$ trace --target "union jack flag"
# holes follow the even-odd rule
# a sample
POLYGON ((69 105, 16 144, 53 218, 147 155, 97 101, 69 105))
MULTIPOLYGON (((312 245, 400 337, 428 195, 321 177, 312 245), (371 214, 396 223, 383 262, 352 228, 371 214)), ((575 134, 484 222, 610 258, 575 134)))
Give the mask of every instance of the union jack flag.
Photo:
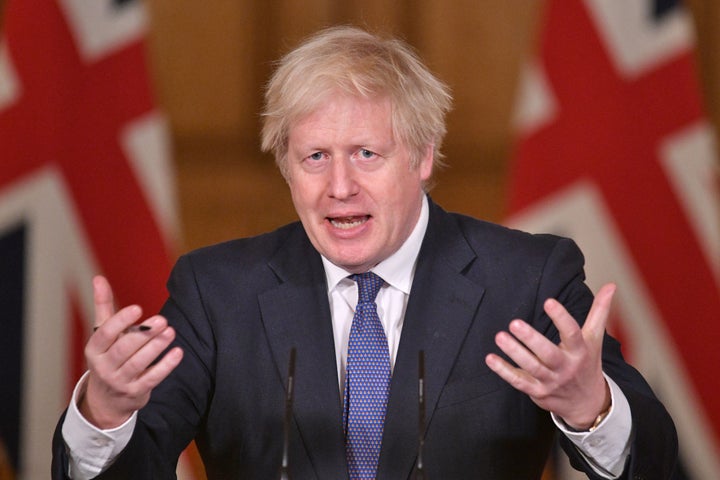
POLYGON ((70 398, 71 389, 85 368, 82 351, 93 321, 92 275, 102 272, 111 279, 119 304, 138 303, 149 313, 157 311, 166 295, 163 285, 175 252, 178 229, 167 125, 155 105, 149 83, 144 39, 147 29, 147 12, 139 0, 9 0, 6 4, 0 48, 0 314, 3 334, 0 338, 1 385, 0 408, 0 433, 6 461, 0 469, 22 479, 48 478, 50 465, 50 441, 55 423, 70 398))
POLYGON ((702 105, 693 50, 694 40, 690 15, 677 1, 625 0, 621 1, 589 0, 578 1, 550 0, 546 3, 537 52, 522 78, 517 119, 520 133, 511 176, 508 224, 529 230, 557 232, 575 238, 587 256, 587 271, 591 288, 612 280, 619 285, 610 329, 623 341, 625 354, 645 375, 674 418, 680 438, 681 478, 703 479, 716 478, 720 469, 720 389, 714 373, 720 362, 720 351, 714 343, 720 336, 720 186, 715 140, 702 105))

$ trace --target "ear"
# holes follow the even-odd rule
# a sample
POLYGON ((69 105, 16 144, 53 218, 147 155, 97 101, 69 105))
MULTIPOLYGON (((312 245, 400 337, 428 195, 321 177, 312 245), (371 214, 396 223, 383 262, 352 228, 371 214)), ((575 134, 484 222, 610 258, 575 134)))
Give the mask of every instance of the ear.
POLYGON ((434 157, 434 144, 428 144, 422 157, 418 165, 421 180, 426 183, 430 178, 432 174, 433 169, 434 157))

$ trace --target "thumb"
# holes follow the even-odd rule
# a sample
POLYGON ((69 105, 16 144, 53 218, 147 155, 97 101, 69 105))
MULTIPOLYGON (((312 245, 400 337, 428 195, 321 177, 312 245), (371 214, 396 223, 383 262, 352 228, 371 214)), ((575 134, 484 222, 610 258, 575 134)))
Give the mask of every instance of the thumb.
POLYGON ((98 275, 93 278, 93 286, 95 317, 95 326, 96 328, 100 326, 115 313, 114 299, 112 289, 108 281, 104 276, 98 275))

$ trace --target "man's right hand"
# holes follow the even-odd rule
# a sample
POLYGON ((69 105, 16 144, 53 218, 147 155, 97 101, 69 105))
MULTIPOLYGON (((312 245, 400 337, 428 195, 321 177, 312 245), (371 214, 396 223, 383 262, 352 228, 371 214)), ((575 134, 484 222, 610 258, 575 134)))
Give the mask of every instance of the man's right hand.
POLYGON ((134 305, 115 311, 112 290, 106 278, 97 275, 93 280, 96 331, 91 336, 85 348, 85 356, 89 371, 85 391, 78 399, 78 409, 85 419, 100 429, 109 429, 122 425, 136 411, 143 407, 149 400, 152 389, 168 376, 182 360, 183 352, 179 347, 172 348, 154 365, 150 366, 175 338, 175 332, 164 317, 157 315, 149 318, 142 322, 149 330, 126 330, 141 320, 142 312, 140 306, 134 305))

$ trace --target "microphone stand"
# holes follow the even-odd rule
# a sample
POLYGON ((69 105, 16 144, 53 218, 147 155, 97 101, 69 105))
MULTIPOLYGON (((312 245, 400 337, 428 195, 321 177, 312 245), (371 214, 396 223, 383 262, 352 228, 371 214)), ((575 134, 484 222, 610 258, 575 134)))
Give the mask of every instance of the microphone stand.
POLYGON ((418 450, 414 480, 428 480, 424 470, 423 452, 424 446, 424 437, 426 424, 425 409, 425 367, 424 350, 420 350, 418 357, 418 450))
POLYGON ((289 465, 289 434, 292 415, 292 410, 294 387, 296 349, 293 347, 290 351, 290 355, 288 369, 287 387, 285 401, 285 413, 283 427, 283 447, 280 474, 280 480, 290 480, 288 465, 289 465))

